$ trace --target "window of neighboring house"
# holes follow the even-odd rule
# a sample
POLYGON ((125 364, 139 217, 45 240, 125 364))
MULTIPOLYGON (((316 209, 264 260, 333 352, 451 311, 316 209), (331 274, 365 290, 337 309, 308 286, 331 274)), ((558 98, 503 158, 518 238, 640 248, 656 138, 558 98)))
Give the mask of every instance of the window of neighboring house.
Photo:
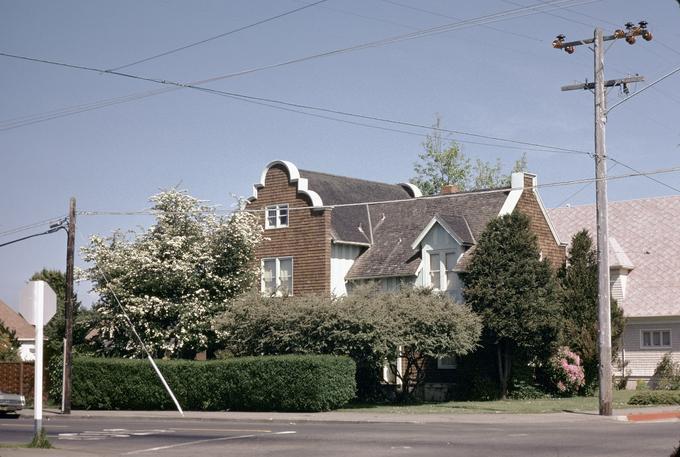
POLYGON ((289 221, 289 208, 288 204, 279 204, 279 205, 266 206, 266 218, 265 227, 266 229, 281 228, 288 227, 289 221))
POLYGON ((437 368, 440 369, 456 369, 457 367, 457 360, 455 356, 446 356, 437 359, 437 368))
POLYGON ((641 330, 641 348, 667 348, 671 347, 671 330, 641 330))
POLYGON ((293 257, 282 257, 280 258, 268 258, 262 260, 262 270, 261 291, 267 295, 292 295, 293 291, 293 257))
POLYGON ((445 290, 449 291, 455 289, 458 285, 458 279, 457 275, 454 271, 454 269, 458 259, 454 252, 432 252, 429 254, 430 264, 429 268, 430 284, 435 290, 445 290))

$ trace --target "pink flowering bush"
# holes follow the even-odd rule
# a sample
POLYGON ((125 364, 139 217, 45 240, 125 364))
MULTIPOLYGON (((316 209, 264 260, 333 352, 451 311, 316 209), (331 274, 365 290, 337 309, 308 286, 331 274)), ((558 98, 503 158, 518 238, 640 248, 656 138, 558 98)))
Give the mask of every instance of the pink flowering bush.
POLYGON ((552 385, 560 396, 572 396, 578 393, 585 385, 585 377, 584 372, 579 355, 573 352, 568 347, 564 346, 558 349, 555 355, 550 358, 547 365, 547 375, 552 385))

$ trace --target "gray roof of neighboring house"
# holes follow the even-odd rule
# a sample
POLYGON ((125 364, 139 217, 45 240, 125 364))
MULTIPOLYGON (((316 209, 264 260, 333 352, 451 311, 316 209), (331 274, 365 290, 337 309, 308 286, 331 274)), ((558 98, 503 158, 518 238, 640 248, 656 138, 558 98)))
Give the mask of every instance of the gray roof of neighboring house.
MULTIPOLYGON (((479 237, 489 221, 498 215, 508 195, 508 191, 487 193, 465 192, 448 195, 386 203, 379 203, 360 206, 366 210, 367 205, 371 217, 371 223, 368 227, 368 218, 362 219, 362 230, 366 235, 366 239, 370 240, 372 231, 373 243, 355 262, 345 278, 352 279, 415 275, 420 262, 420 251, 411 249, 411 245, 434 216, 439 215, 464 242, 472 242, 479 237)), ((349 221, 344 221, 347 228, 351 225, 349 221)), ((361 232, 354 227, 355 232, 361 232)))
MULTIPOLYGON (((613 202, 608 204, 610 239, 610 260, 610 266, 625 266, 633 268, 628 275, 625 298, 620 302, 626 316, 641 317, 680 316, 680 244, 677 240, 680 236, 680 196, 663 197, 613 202)), ((595 205, 579 206, 550 209, 549 214, 562 240, 570 240, 573 235, 585 227, 595 239, 595 205)))
POLYGON ((17 339, 26 340, 35 340, 35 328, 25 320, 22 316, 7 305, 4 301, 0 300, 0 321, 2 321, 6 327, 14 331, 17 339))

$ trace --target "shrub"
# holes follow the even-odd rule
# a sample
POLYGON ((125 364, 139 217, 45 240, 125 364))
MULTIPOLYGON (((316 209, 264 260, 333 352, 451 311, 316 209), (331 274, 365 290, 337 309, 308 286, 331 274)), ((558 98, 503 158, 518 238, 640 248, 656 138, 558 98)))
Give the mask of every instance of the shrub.
MULTIPOLYGON (((247 357, 213 361, 163 360, 156 362, 183 409, 194 410, 320 411, 338 408, 355 397, 355 363, 347 357, 304 355, 280 356, 247 357)), ((120 409, 143 410, 174 409, 174 404, 147 360, 131 359, 76 357, 73 364, 72 407, 78 409, 120 409)))
POLYGON ((673 405, 680 404, 680 391, 662 390, 664 391, 638 391, 629 399, 628 404, 633 405, 673 405))
POLYGON ((635 390, 638 391, 648 390, 648 383, 643 380, 637 380, 635 390))
POLYGON ((556 354, 550 358, 546 367, 548 378, 551 382, 557 394, 563 396, 571 396, 577 394, 581 388, 585 386, 585 377, 581 361, 579 356, 571 351, 568 347, 564 346, 558 349, 556 354))
POLYGON ((233 301, 218 323, 222 332, 226 349, 237 356, 293 354, 328 354, 349 356, 356 361, 359 393, 362 400, 373 399, 377 396, 380 371, 386 360, 391 362, 391 368, 401 380, 403 388, 400 393, 409 396, 424 379, 423 356, 436 357, 467 354, 475 349, 481 328, 480 319, 468 307, 454 302, 447 296, 427 290, 406 287, 396 292, 384 292, 369 286, 355 288, 350 296, 336 297, 317 296, 263 297, 260 293, 245 294, 233 301), (396 372, 395 358, 399 351, 402 358, 404 376, 396 372))
POLYGON ((667 352, 657 366, 653 375, 649 383, 649 387, 653 390, 676 390, 680 389, 680 363, 674 362, 671 353, 667 352))
POLYGON ((538 399, 547 397, 546 393, 541 390, 540 387, 524 380, 520 380, 518 381, 514 381, 509 393, 508 398, 516 400, 527 400, 538 399))

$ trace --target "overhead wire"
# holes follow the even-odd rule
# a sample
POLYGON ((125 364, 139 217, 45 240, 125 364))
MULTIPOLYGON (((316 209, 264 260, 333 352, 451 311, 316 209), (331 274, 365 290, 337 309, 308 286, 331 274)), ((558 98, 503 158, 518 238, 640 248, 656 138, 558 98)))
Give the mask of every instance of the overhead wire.
MULTIPOLYGON (((550 11, 564 7, 564 3, 568 4, 577 0, 561 0, 548 4, 532 5, 483 16, 407 33, 346 47, 323 52, 266 65, 242 70, 203 80, 211 82, 304 62, 314 59, 326 57, 369 48, 382 46, 410 39, 419 38, 434 33, 441 33, 484 24, 536 14, 542 12, 542 8, 550 11)), ((94 109, 99 109, 113 104, 124 103, 159 94, 157 93, 129 94, 130 99, 116 101, 102 100, 100 106, 88 107, 80 111, 71 107, 62 108, 63 113, 46 115, 42 113, 36 114, 38 118, 29 120, 24 123, 17 122, 17 118, 0 121, 0 131, 17 128, 94 109)), ((581 0, 578 5, 590 3, 600 0, 581 0)), ((100 73, 113 73, 114 70, 101 70, 100 73)), ((194 81, 193 85, 198 85, 199 81, 194 81)))
POLYGON ((45 224, 58 222, 64 219, 67 216, 64 214, 56 217, 45 219, 13 228, 4 230, 5 231, 0 232, 0 237, 2 237, 29 230, 45 224))
MULTIPOLYGON (((458 198, 472 195, 502 193, 520 189, 529 190, 569 186, 581 184, 591 184, 598 181, 611 181, 643 176, 647 176, 680 172, 680 166, 659 169, 617 175, 610 175, 604 178, 585 178, 562 181, 558 181, 517 188, 508 187, 491 189, 476 190, 451 194, 416 197, 416 200, 427 200, 447 198, 458 198)), ((297 211, 315 209, 329 209, 369 205, 388 204, 415 200, 413 199, 391 199, 393 200, 371 201, 326 205, 319 207, 309 206, 291 207, 288 211, 297 211)), ((160 212, 147 207, 147 209, 127 211, 89 210, 82 210, 77 213, 82 216, 141 216, 158 214, 160 212)), ((191 214, 218 214, 223 213, 230 214, 242 212, 262 213, 267 209, 239 209, 231 210, 212 208, 204 210, 192 211, 191 214)), ((176 211, 177 214, 186 214, 186 211, 176 211)))
POLYGON ((275 104, 298 109, 303 109, 344 116, 351 117, 409 127, 421 128, 459 135, 485 139, 551 150, 558 153, 576 154, 592 156, 591 152, 568 148, 512 139, 466 131, 440 128, 412 122, 395 120, 378 116, 367 115, 297 103, 288 102, 270 98, 253 96, 203 87, 191 84, 162 79, 151 78, 122 72, 104 71, 102 69, 18 55, 0 52, 0 56, 9 57, 22 60, 65 67, 80 70, 107 74, 182 88, 187 88, 217 95, 241 99, 275 104))
POLYGON ((240 32, 257 26, 295 13, 328 1, 329 0, 318 0, 318 1, 311 3, 302 6, 258 21, 217 35, 194 42, 163 52, 144 58, 122 65, 112 68, 106 71, 116 71, 153 60, 162 57, 184 50, 240 32))

